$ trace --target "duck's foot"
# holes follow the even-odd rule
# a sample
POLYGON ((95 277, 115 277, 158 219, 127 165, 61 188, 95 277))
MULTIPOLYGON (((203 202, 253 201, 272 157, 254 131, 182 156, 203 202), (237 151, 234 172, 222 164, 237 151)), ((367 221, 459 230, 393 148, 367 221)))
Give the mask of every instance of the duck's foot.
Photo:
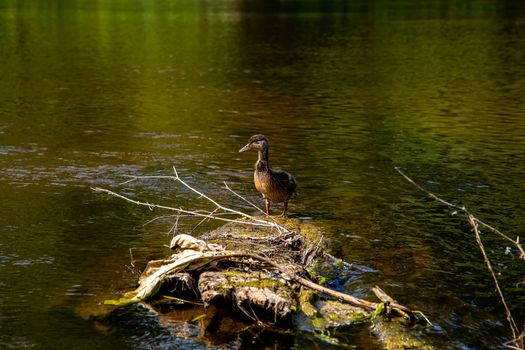
POLYGON ((288 201, 286 201, 285 200, 284 205, 283 211, 281 215, 282 218, 286 218, 287 216, 286 212, 287 210, 288 205, 288 201))
POLYGON ((266 215, 268 217, 270 217, 269 211, 270 209, 270 201, 267 199, 265 199, 265 203, 266 215))

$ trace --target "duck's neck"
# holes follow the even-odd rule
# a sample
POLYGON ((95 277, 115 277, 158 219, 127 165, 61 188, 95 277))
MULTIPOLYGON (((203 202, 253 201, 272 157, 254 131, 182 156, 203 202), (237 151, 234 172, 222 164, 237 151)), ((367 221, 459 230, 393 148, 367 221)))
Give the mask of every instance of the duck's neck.
POLYGON ((257 171, 269 171, 270 167, 269 165, 268 152, 268 148, 263 148, 258 151, 258 160, 255 166, 257 171))

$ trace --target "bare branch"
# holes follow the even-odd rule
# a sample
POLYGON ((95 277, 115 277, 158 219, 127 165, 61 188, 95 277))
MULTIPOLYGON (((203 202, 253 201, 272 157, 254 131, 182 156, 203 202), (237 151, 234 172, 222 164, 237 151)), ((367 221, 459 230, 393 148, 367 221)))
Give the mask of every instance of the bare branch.
POLYGON ((259 207, 255 205, 255 204, 243 197, 228 186, 228 184, 224 181, 225 188, 227 189, 233 194, 242 200, 249 204, 254 208, 260 212, 264 215, 266 215, 266 212, 264 211, 259 207))
MULTIPOLYGON (((421 191, 425 193, 429 196, 435 200, 464 213, 467 217, 472 214, 464 207, 460 207, 456 205, 442 199, 437 196, 428 190, 424 188, 408 177, 399 167, 395 167, 395 170, 401 175, 408 181, 421 191)), ((482 221, 475 217, 477 223, 487 228, 501 237, 510 242, 519 250, 521 259, 525 260, 525 251, 519 242, 519 235, 515 240, 511 238, 495 228, 488 224, 482 221)))
POLYGON ((162 216, 158 216, 146 222, 142 225, 143 227, 148 225, 156 221, 164 219, 173 217, 179 215, 164 215, 162 216))
POLYGON ((482 242, 478 227, 480 225, 486 228, 507 240, 508 241, 513 243, 520 252, 520 258, 525 260, 525 252, 519 242, 519 237, 515 240, 504 234, 490 225, 478 219, 473 215, 464 207, 460 207, 440 198, 428 190, 424 188, 411 179, 401 171, 399 167, 395 167, 395 170, 403 176, 403 177, 417 188, 428 195, 435 200, 455 209, 461 212, 466 216, 469 223, 472 228, 475 235, 476 241, 479 247, 488 270, 492 277, 499 296, 506 313, 506 318, 509 323, 513 337, 513 339, 504 345, 510 348, 524 350, 523 331, 520 336, 520 331, 513 318, 510 310, 507 304, 503 293, 500 287, 496 276, 493 270, 492 265, 487 255, 482 242))
MULTIPOLYGON (((196 229, 201 225, 206 222, 210 220, 209 218, 204 218, 192 228, 191 233, 195 232, 196 229)), ((215 215, 217 211, 220 208, 216 208, 215 210, 210 213, 210 215, 215 215)))
POLYGON ((177 234, 179 218, 180 218, 180 214, 181 213, 177 214, 175 223, 173 225, 167 233, 168 235, 173 232, 173 237, 177 234))
POLYGON ((502 291, 500 287, 496 276, 493 270, 492 265, 485 251, 483 243, 482 243, 478 228, 478 220, 473 216, 469 214, 468 220, 474 231, 477 243, 480 249, 484 259, 485 264, 492 277, 500 298, 504 307, 509 324, 512 332, 513 338, 517 342, 513 345, 515 345, 519 348, 523 349, 523 342, 520 344, 517 343, 519 335, 519 329, 516 324, 513 318, 502 291))
POLYGON ((248 225, 268 227, 274 227, 273 223, 266 222, 261 220, 245 221, 224 218, 219 216, 213 216, 209 214, 202 213, 198 211, 193 211, 161 205, 144 202, 132 199, 120 194, 110 190, 102 188, 96 187, 92 187, 91 189, 96 192, 102 192, 127 201, 134 204, 147 207, 151 210, 156 209, 154 208, 160 209, 178 212, 179 213, 188 214, 193 216, 204 217, 220 221, 231 222, 248 225))
POLYGON ((172 166, 175 176, 157 175, 142 176, 128 175, 126 176, 131 178, 122 184, 128 183, 142 179, 167 179, 179 182, 184 186, 196 194, 201 198, 205 199, 216 206, 216 209, 210 212, 204 211, 191 211, 180 208, 177 208, 135 200, 110 190, 98 187, 91 188, 97 192, 103 192, 108 194, 135 204, 148 207, 149 210, 158 209, 173 211, 179 214, 186 214, 214 220, 250 225, 276 228, 280 233, 284 232, 288 232, 290 231, 275 221, 271 222, 267 220, 260 219, 236 210, 223 206, 213 199, 201 192, 197 190, 180 178, 175 166, 172 166), (244 221, 236 219, 229 219, 220 216, 226 213, 241 216, 249 221, 244 221), (218 213, 219 209, 223 213, 218 213))
POLYGON ((135 267, 134 263, 135 261, 133 257, 132 250, 131 246, 129 249, 129 251, 131 260, 130 265, 133 267, 135 267))
MULTIPOLYGON (((276 220, 270 216, 267 216, 267 213, 250 201, 239 194, 229 187, 227 183, 225 181, 224 183, 225 187, 233 194, 242 200, 249 204, 260 212, 264 215, 271 219, 276 225, 277 226, 275 226, 281 235, 282 231, 282 229, 281 231, 282 226, 278 224, 276 220)), ((284 232, 288 232, 287 230, 284 232)))
MULTIPOLYGON (((219 208, 227 212, 230 212, 246 218, 255 221, 255 222, 268 223, 268 221, 263 220, 255 218, 254 217, 239 211, 229 208, 223 206, 208 196, 192 187, 179 177, 178 173, 175 166, 173 166, 174 174, 175 172, 175 177, 172 177, 173 179, 178 181, 187 188, 199 195, 199 197, 207 200, 215 205, 219 208)), ((271 226, 282 229, 284 232, 288 232, 288 230, 282 226, 274 222, 271 226)))

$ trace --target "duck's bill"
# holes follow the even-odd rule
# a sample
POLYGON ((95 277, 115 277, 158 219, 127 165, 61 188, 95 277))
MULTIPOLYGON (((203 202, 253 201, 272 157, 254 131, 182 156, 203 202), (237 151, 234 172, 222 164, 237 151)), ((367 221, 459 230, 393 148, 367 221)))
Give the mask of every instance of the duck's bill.
POLYGON ((239 150, 239 153, 244 152, 248 152, 252 150, 251 144, 248 144, 246 145, 239 150))

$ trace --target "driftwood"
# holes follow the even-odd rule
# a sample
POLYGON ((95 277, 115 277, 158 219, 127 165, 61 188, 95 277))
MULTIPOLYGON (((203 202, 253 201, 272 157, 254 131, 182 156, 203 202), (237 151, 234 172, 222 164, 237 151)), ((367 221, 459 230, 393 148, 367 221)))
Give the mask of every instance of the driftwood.
MULTIPOLYGON (((138 302, 150 303, 167 297, 187 304, 202 304, 209 309, 227 310, 262 327, 293 328, 322 336, 324 340, 337 341, 327 336, 330 330, 358 323, 368 322, 386 349, 401 349, 408 348, 431 349, 433 347, 413 335, 406 326, 429 321, 419 312, 415 312, 397 302, 378 287, 373 290, 379 300, 375 302, 359 298, 327 287, 331 281, 322 274, 329 270, 335 275, 345 273, 363 273, 369 269, 347 263, 325 252, 327 245, 320 230, 311 224, 292 219, 274 219, 243 214, 241 218, 226 219, 219 217, 228 224, 203 235, 198 239, 186 234, 175 235, 169 246, 177 252, 165 259, 150 261, 139 279, 139 286, 119 300, 110 300, 105 303, 122 306, 138 302)), ((159 209, 172 210, 178 213, 193 213, 207 219, 215 219, 219 211, 230 213, 237 212, 224 207, 182 181, 177 175, 169 179, 178 181, 216 206, 214 211, 198 212, 137 201, 108 190, 97 188, 97 192, 104 192, 137 204, 159 209)))
MULTIPOLYGON (((106 302, 121 306, 135 302, 150 302, 167 297, 187 303, 201 303, 205 306, 229 310, 263 327, 295 327, 321 334, 329 330, 358 323, 370 322, 372 332, 380 339, 386 349, 399 349, 411 347, 426 349, 433 348, 414 336, 404 326, 427 320, 420 313, 414 312, 399 304, 377 286, 373 290, 380 301, 373 302, 331 289, 312 280, 310 275, 318 275, 318 281, 324 278, 315 271, 326 269, 326 264, 334 265, 333 257, 324 258, 322 248, 312 260, 311 268, 304 268, 301 260, 304 248, 309 246, 305 237, 294 233, 289 233, 266 240, 259 236, 264 232, 259 228, 250 228, 234 223, 205 234, 206 241, 183 234, 175 236, 170 245, 177 252, 167 259, 150 261, 139 280, 139 287, 128 293, 124 299, 106 302), (250 251, 262 251, 264 246, 264 256, 250 251), (224 247, 216 242, 223 241, 224 247), (393 320, 402 322, 389 322, 393 320)), ((297 226, 305 225, 290 219, 297 226)), ((341 261, 336 265, 344 266, 341 261)), ((311 235, 312 228, 307 228, 311 235)))

